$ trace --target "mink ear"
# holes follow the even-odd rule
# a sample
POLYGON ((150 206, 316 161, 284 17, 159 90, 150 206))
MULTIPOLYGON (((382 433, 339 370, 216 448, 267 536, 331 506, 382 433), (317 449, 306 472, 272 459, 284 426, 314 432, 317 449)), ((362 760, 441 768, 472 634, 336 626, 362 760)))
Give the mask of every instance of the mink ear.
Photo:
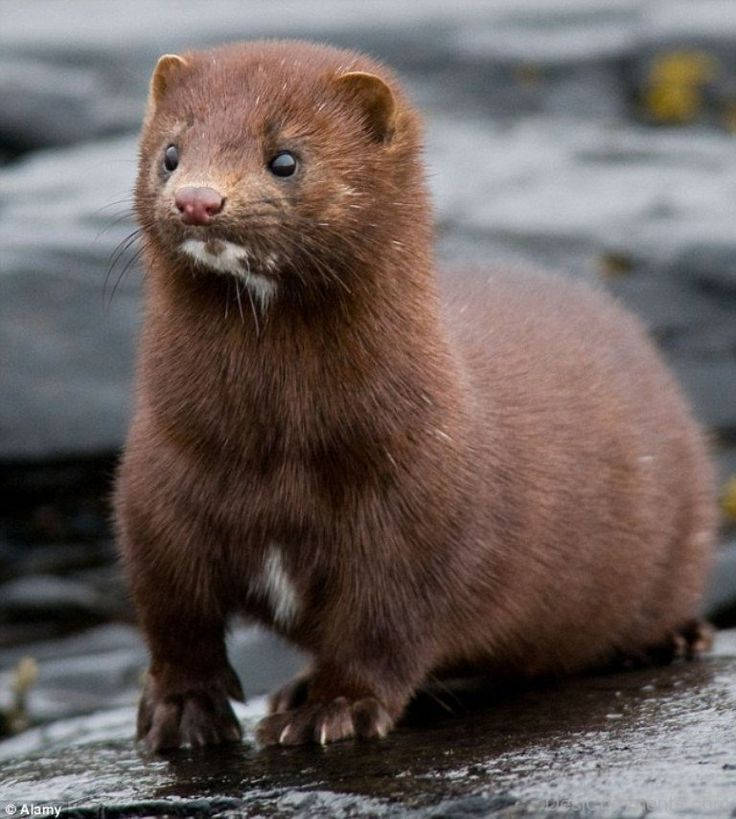
POLYGON ((392 92, 385 82, 375 75, 369 73, 356 71, 343 74, 336 78, 335 85, 346 93, 361 109, 372 138, 379 142, 388 142, 392 137, 395 125, 396 111, 396 102, 392 92))
POLYGON ((167 89, 175 77, 188 67, 188 63, 180 56, 173 54, 166 54, 160 57, 155 68, 150 82, 148 106, 150 114, 152 113, 164 95, 167 89))

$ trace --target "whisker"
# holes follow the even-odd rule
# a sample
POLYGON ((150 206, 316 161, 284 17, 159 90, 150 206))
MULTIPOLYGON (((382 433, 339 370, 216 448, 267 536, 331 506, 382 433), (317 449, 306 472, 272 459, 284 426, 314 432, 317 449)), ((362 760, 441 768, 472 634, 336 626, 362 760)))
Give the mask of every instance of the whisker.
POLYGON ((107 278, 112 271, 125 254, 135 243, 138 238, 138 234, 126 240, 115 252, 110 264, 106 278, 105 285, 107 284, 107 278))
POLYGON ((120 199, 109 202, 102 206, 92 211, 91 214, 95 215, 109 208, 124 204, 132 205, 134 201, 132 197, 127 197, 120 199))
POLYGON ((102 235, 113 227, 123 222, 132 218, 132 214, 128 211, 114 218, 107 224, 98 231, 93 240, 97 241, 102 235))
MULTIPOLYGON (((138 227, 120 241, 111 254, 110 261, 105 277, 103 285, 103 300, 106 294, 111 273, 115 268, 122 257, 127 251, 138 239, 143 233, 143 227, 138 227)), ((136 254, 133 259, 135 259, 140 254, 136 254)), ((108 301, 108 307, 112 298, 108 301)))
POLYGON ((110 307, 118 287, 128 271, 139 259, 143 251, 145 246, 143 245, 138 248, 130 259, 126 263, 117 278, 111 292, 107 305, 107 310, 110 307))
MULTIPOLYGON (((311 250, 305 242, 296 243, 293 239, 293 237, 289 236, 293 246, 306 255, 322 278, 323 281, 329 284, 331 282, 337 284, 344 289, 346 293, 351 294, 351 290, 343 280, 335 269, 324 262, 321 257, 311 250)), ((334 257, 334 248, 329 250, 334 257)))
MULTIPOLYGON (((421 692, 433 700, 449 714, 456 714, 455 708, 443 700, 436 691, 433 691, 431 686, 423 687, 421 692)), ((457 705, 461 705, 461 701, 452 689, 434 676, 431 677, 431 685, 442 689, 444 693, 450 695, 457 705)))
MULTIPOLYGON (((252 294, 250 288, 246 287, 254 319, 255 326, 256 332, 256 337, 259 337, 259 326, 257 314, 252 294)), ((247 273, 250 277, 251 273, 250 265, 247 255, 244 258, 247 273)), ((242 312, 241 315, 242 318, 242 312)))
POLYGON ((240 287, 239 283, 235 280, 235 286, 236 298, 239 312, 242 325, 244 322, 244 317, 241 298, 240 287))
POLYGON ((246 288, 251 306, 251 308, 254 319, 256 334, 257 339, 260 333, 258 320, 257 313, 252 293, 251 294, 250 288, 246 288))

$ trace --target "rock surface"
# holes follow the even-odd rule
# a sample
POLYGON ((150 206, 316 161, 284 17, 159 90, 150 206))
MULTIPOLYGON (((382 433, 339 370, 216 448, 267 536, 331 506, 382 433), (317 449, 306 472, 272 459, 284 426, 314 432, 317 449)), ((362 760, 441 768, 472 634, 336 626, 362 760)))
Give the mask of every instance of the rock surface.
MULTIPOLYGON (((136 702, 142 676, 148 664, 148 654, 141 633, 133 625, 108 622, 62 638, 29 641, 4 649, 0 667, 0 710, 10 708, 11 702, 10 693, 15 670, 24 657, 32 658, 38 670, 38 680, 27 695, 26 714, 35 726, 136 702)), ((236 626, 228 637, 228 652, 231 663, 238 674, 249 697, 257 697, 274 689, 296 674, 305 663, 305 658, 295 650, 266 631, 254 627, 236 626)))
POLYGON ((163 759, 141 753, 132 742, 133 708, 120 708, 30 731, 0 745, 3 768, 0 790, 4 804, 63 807, 65 816, 91 816, 103 805, 107 816, 147 816, 268 815, 309 817, 366 815, 458 817, 471 815, 728 816, 736 807, 736 754, 733 741, 733 715, 736 708, 736 633, 721 633, 715 654, 702 662, 568 680, 555 685, 508 691, 443 692, 438 701, 428 697, 417 703, 403 726, 380 744, 346 742, 324 748, 258 750, 252 728, 265 709, 262 698, 237 709, 246 731, 243 745, 208 751, 181 751, 163 759))

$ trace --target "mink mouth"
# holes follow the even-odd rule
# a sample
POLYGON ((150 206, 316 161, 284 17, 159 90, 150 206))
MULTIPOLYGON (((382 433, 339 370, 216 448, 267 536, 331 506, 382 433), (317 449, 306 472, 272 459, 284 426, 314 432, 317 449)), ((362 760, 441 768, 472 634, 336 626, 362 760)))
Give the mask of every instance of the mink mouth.
POLYGON ((226 240, 217 238, 200 239, 190 238, 179 243, 178 249, 199 267, 203 267, 219 273, 231 275, 244 282, 253 296, 264 306, 276 292, 277 284, 275 275, 278 265, 278 256, 274 253, 256 253, 251 247, 226 240))
POLYGON ((191 249, 198 248, 197 256, 201 261, 212 262, 219 268, 219 264, 215 260, 229 253, 242 257, 247 257, 250 267, 264 273, 274 273, 277 267, 276 262, 279 255, 276 249, 272 249, 272 244, 259 230, 249 230, 246 225, 237 230, 230 230, 231 226, 224 224, 191 225, 176 223, 168 231, 168 242, 178 250, 182 250, 185 245, 191 249))

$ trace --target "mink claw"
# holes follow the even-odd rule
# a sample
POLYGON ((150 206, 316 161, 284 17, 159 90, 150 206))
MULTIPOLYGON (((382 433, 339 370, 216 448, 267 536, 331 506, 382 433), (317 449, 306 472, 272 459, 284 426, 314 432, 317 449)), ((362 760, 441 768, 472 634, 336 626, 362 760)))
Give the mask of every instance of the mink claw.
POLYGON ((258 741, 264 746, 291 745, 315 743, 324 746, 330 743, 354 737, 365 739, 377 739, 385 737, 393 725, 393 721, 385 708, 377 699, 370 697, 354 702, 344 697, 338 697, 328 702, 307 704, 287 712, 272 713, 261 720, 256 731, 258 741))

